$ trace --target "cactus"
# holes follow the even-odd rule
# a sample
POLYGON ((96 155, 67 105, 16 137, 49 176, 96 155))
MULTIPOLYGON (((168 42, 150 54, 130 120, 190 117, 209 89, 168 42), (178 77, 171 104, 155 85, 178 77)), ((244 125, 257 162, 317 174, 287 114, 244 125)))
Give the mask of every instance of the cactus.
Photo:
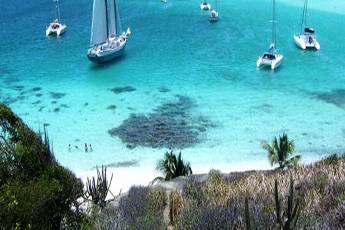
POLYGON ((102 210, 106 205, 106 198, 108 194, 111 183, 112 182, 113 174, 111 176, 109 183, 108 183, 106 171, 106 167, 102 166, 101 174, 98 168, 97 169, 97 178, 93 177, 92 178, 92 179, 87 178, 86 187, 86 195, 91 198, 92 202, 97 205, 99 205, 102 210))
POLYGON ((276 209, 276 217, 277 223, 280 229, 287 230, 292 230, 296 228, 297 222, 299 218, 300 212, 300 207, 299 200, 294 201, 294 182, 292 178, 290 176, 289 194, 288 196, 287 207, 285 211, 282 211, 282 201, 279 195, 278 190, 278 183, 276 179, 275 182, 275 192, 274 190, 276 209))
POLYGON ((246 230, 250 230, 252 229, 251 226, 250 217, 249 206, 248 202, 248 198, 246 195, 245 200, 245 218, 246 226, 246 230))
POLYGON ((174 225, 176 222, 177 217, 179 214, 183 206, 183 201, 181 195, 177 192, 175 191, 170 193, 169 211, 170 225, 174 225))

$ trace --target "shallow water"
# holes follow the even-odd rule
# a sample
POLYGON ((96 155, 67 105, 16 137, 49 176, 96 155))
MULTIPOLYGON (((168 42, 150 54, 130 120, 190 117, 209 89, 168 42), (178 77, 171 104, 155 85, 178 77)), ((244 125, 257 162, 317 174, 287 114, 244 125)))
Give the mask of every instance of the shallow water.
POLYGON ((0 85, 0 100, 6 103, 36 130, 47 126, 57 158, 64 165, 76 171, 88 170, 99 164, 123 166, 128 162, 135 162, 134 167, 152 166, 161 157, 169 145, 178 149, 183 148, 184 157, 197 167, 209 168, 221 165, 230 170, 234 165, 254 165, 258 168, 266 167, 266 155, 259 145, 264 140, 270 140, 276 135, 286 131, 295 141, 297 151, 307 160, 317 160, 328 152, 345 152, 345 48, 343 44, 345 40, 345 7, 343 0, 329 1, 326 8, 321 0, 311 2, 310 23, 316 28, 321 46, 321 52, 305 52, 298 50, 292 41, 292 35, 298 31, 302 10, 297 1, 281 1, 277 2, 278 26, 278 49, 284 54, 285 59, 280 69, 273 73, 267 70, 258 70, 255 65, 257 57, 268 48, 270 38, 271 0, 250 0, 218 1, 221 20, 215 24, 209 24, 206 13, 199 10, 199 1, 170 0, 166 6, 157 1, 119 1, 124 29, 129 25, 132 30, 125 56, 116 62, 101 67, 90 64, 86 57, 89 40, 91 1, 61 1, 62 18, 68 27, 67 33, 60 39, 47 39, 44 35, 45 26, 54 15, 52 1, 30 1, 14 0, 6 4, 0 16, 0 85), (94 151, 89 153, 83 151, 84 143, 91 143, 94 151), (113 134, 112 130, 127 130, 113 134), (68 151, 68 144, 72 144, 72 152, 68 151), (161 144, 158 136, 164 137, 161 144))

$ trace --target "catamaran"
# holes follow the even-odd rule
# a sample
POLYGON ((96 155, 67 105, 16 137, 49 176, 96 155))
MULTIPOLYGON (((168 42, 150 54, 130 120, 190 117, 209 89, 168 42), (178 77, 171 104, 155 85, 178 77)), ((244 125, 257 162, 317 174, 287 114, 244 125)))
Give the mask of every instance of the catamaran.
POLYGON ((58 37, 63 34, 66 30, 67 26, 66 25, 61 23, 60 14, 59 0, 55 0, 56 4, 56 19, 47 26, 46 31, 46 36, 55 35, 58 37))
POLYGON ((207 11, 211 9, 211 4, 206 2, 206 0, 202 1, 200 5, 200 9, 203 10, 207 11))
POLYGON ((213 22, 217 22, 219 19, 219 14, 217 10, 217 0, 216 0, 215 4, 215 8, 210 11, 209 19, 208 19, 211 23, 213 22))
POLYGON ((95 63, 103 63, 114 59, 121 56, 124 52, 127 42, 128 37, 131 32, 129 28, 123 33, 120 20, 119 11, 117 5, 116 0, 94 0, 93 5, 93 10, 90 47, 88 50, 87 56, 89 60, 95 63))
POLYGON ((307 26, 307 22, 308 4, 308 0, 305 0, 303 12, 302 17, 301 30, 301 34, 297 35, 294 35, 294 40, 297 46, 304 50, 310 48, 318 50, 320 50, 320 45, 316 38, 315 31, 313 28, 307 26))
POLYGON ((276 21, 275 4, 275 0, 273 0, 273 11, 272 30, 272 39, 271 43, 267 52, 263 53, 263 55, 261 55, 257 61, 257 67, 259 67, 263 65, 268 66, 270 66, 272 70, 275 70, 281 63, 284 57, 282 54, 278 53, 277 49, 276 48, 276 21))

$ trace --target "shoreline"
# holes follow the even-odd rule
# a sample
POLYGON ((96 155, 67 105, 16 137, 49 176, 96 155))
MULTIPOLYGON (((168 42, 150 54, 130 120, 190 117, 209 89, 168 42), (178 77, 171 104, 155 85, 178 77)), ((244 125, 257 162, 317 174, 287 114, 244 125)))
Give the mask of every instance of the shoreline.
MULTIPOLYGON (((147 166, 121 167, 115 168, 111 167, 107 167, 107 179, 110 180, 112 173, 113 175, 112 182, 110 188, 111 193, 115 196, 125 193, 133 186, 148 186, 156 177, 161 176, 160 172, 156 171, 154 165, 151 167, 147 166)), ((193 175, 203 175, 208 174, 211 169, 218 170, 225 174, 246 172, 250 171, 271 170, 275 169, 277 167, 272 167, 267 160, 261 160, 259 161, 249 161, 236 164, 221 164, 204 166, 200 164, 191 165, 193 171, 193 175)), ((86 184, 87 178, 91 178, 97 176, 96 168, 91 170, 79 171, 74 171, 77 177, 81 179, 85 185, 86 184)), ((311 164, 321 160, 321 159, 325 157, 319 158, 315 158, 311 159, 307 158, 303 159, 303 155, 301 165, 311 164)))

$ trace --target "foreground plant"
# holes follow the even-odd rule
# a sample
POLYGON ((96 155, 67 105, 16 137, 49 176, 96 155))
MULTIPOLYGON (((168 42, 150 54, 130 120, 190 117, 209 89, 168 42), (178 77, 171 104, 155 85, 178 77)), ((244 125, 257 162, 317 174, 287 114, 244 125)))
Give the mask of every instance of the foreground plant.
POLYGON ((274 193, 275 197, 276 215, 276 220, 279 227, 283 230, 291 230, 296 229, 297 222, 299 218, 301 210, 300 207, 299 199, 296 199, 294 195, 294 182, 291 176, 290 180, 289 191, 286 210, 285 208, 284 212, 282 209, 282 200, 279 194, 278 189, 278 183, 276 179, 275 182, 275 186, 274 193))
POLYGON ((92 178, 92 179, 87 178, 86 187, 86 195, 91 198, 92 202, 97 205, 102 209, 106 206, 106 200, 112 180, 113 176, 113 174, 112 173, 109 183, 108 181, 106 171, 106 167, 102 166, 101 173, 97 167, 97 178, 93 177, 92 178))
POLYGON ((160 160, 157 165, 156 169, 160 171, 164 174, 164 177, 158 177, 153 181, 160 180, 164 180, 168 181, 180 176, 187 176, 192 174, 192 170, 189 162, 186 162, 182 160, 181 151, 178 156, 175 155, 172 150, 171 151, 166 153, 164 159, 160 160))
POLYGON ((275 164, 279 164, 279 168, 282 169, 293 166, 296 167, 302 156, 298 155, 294 156, 290 158, 288 157, 293 154, 294 150, 294 142, 288 138, 287 134, 283 133, 283 135, 279 137, 279 141, 277 137, 272 141, 272 144, 264 143, 263 147, 268 153, 269 160, 272 166, 275 164))

